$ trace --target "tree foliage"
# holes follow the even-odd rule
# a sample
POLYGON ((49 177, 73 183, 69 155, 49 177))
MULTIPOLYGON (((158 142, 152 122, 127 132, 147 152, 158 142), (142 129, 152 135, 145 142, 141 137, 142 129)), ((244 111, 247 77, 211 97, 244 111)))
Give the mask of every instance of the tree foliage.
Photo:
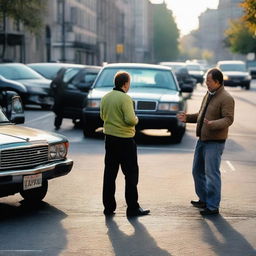
POLYGON ((254 0, 244 0, 240 5, 242 6, 244 10, 244 14, 242 18, 242 19, 253 35, 254 34, 256 37, 256 1, 254 0))
POLYGON ((32 32, 36 32, 41 28, 42 24, 42 18, 44 13, 46 9, 46 5, 47 1, 45 0, 0 0, 0 15, 2 18, 5 17, 10 17, 14 19, 15 20, 19 21, 32 32))
POLYGON ((225 31, 226 36, 225 43, 231 50, 233 52, 244 54, 246 54, 252 52, 256 53, 256 1, 254 0, 244 0, 240 5, 244 10, 244 14, 240 19, 232 21, 229 28, 225 31))
POLYGON ((256 39, 249 30, 245 23, 244 23, 240 21, 232 21, 231 25, 227 31, 226 30, 226 35, 227 37, 225 42, 228 47, 230 47, 231 51, 243 54, 248 54, 246 53, 255 52, 256 54, 256 39))
POLYGON ((167 9, 166 4, 164 3, 155 5, 153 9, 154 35, 153 43, 154 45, 154 57, 156 62, 165 61, 176 60, 179 54, 178 43, 179 35, 179 31, 176 24, 171 10, 167 9))

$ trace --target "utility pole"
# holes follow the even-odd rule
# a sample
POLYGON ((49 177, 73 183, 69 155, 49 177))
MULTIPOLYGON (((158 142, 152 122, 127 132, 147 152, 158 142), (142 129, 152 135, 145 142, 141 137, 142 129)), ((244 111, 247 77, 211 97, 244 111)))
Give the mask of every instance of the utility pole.
POLYGON ((65 29, 66 31, 65 26, 65 0, 62 0, 62 61, 65 62, 66 60, 66 40, 65 36, 66 38, 65 29))

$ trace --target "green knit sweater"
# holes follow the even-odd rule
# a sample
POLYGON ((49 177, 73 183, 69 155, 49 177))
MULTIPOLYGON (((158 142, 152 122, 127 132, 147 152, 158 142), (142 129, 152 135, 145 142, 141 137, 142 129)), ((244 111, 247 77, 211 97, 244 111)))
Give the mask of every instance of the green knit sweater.
POLYGON ((100 114, 101 118, 104 122, 104 133, 108 135, 125 138, 129 138, 134 137, 135 133, 135 126, 138 122, 138 118, 136 116, 134 111, 133 102, 130 96, 125 93, 117 90, 113 90, 107 94, 102 98, 100 108, 100 114))

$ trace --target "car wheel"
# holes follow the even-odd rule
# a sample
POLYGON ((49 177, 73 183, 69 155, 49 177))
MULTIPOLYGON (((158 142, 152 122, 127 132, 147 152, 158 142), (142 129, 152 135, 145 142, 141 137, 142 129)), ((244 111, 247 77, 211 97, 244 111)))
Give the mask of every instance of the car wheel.
POLYGON ((250 90, 250 83, 249 83, 245 85, 245 88, 246 90, 250 90))
POLYGON ((41 187, 35 188, 33 189, 20 191, 21 196, 23 197, 25 201, 32 202, 37 202, 42 201, 42 200, 45 196, 47 194, 48 186, 48 181, 46 180, 44 180, 41 187))
POLYGON ((181 128, 179 128, 171 130, 171 141, 174 143, 180 143, 182 140, 183 136, 185 132, 185 128, 183 127, 181 128))
POLYGON ((90 137, 94 135, 95 131, 96 128, 84 123, 83 126, 83 131, 84 137, 90 137))

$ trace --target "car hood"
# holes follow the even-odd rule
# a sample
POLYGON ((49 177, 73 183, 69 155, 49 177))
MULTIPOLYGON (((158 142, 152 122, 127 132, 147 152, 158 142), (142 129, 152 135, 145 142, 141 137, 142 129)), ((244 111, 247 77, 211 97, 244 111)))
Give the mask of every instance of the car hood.
POLYGON ((51 80, 45 79, 24 79, 26 80, 22 79, 24 80, 18 80, 19 82, 23 84, 27 87, 35 87, 46 88, 50 88, 50 86, 51 80))
POLYGON ((44 141, 48 141, 46 142, 52 143, 60 141, 60 139, 63 139, 63 141, 66 141, 65 137, 61 135, 31 128, 11 124, 9 125, 0 125, 0 149, 3 144, 21 143, 23 142, 30 143, 28 142, 44 141))
MULTIPOLYGON (((175 90, 165 89, 159 88, 155 88, 151 90, 150 89, 145 87, 146 88, 131 88, 128 93, 132 98, 136 100, 137 99, 143 100, 143 99, 147 100, 164 101, 179 101, 179 92, 175 90)), ((89 98, 97 99, 101 98, 107 93, 113 89, 111 88, 94 88, 90 93, 88 97, 89 98)))
POLYGON ((235 71, 222 71, 224 75, 231 76, 248 76, 249 74, 249 72, 235 71))

